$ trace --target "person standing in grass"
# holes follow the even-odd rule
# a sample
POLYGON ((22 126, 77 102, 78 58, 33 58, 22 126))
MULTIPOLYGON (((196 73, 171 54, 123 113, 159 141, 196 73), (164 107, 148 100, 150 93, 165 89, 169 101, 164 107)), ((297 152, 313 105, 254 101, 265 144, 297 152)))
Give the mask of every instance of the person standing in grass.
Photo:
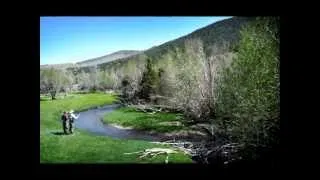
POLYGON ((63 112, 63 114, 61 118, 62 120, 62 122, 64 134, 65 134, 69 133, 67 132, 68 130, 68 120, 69 118, 67 112, 63 112))
POLYGON ((80 114, 77 116, 74 114, 73 115, 74 111, 72 109, 68 114, 68 118, 69 122, 68 120, 69 124, 68 122, 69 127, 69 131, 72 135, 73 132, 74 126, 74 120, 79 118, 80 114))

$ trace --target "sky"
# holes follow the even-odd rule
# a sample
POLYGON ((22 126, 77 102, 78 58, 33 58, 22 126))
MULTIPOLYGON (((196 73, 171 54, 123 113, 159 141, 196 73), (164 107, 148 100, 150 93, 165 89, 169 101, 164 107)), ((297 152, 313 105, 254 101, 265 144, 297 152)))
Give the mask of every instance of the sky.
POLYGON ((202 16, 192 17, 80 17, 40 17, 40 65, 49 64, 73 63, 102 56, 121 50, 145 50, 188 34, 198 29, 220 20, 226 19, 231 17, 206 17, 202 16))

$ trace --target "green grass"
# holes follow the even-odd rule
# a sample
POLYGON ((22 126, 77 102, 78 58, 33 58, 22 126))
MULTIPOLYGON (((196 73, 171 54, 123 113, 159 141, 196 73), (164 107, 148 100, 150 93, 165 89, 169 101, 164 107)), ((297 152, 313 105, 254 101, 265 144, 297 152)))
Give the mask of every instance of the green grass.
MULTIPOLYGON (((60 94, 56 95, 56 99, 70 99, 74 98, 79 97, 79 94, 76 93, 70 94, 65 95, 64 93, 58 93, 60 94)), ((40 101, 51 101, 51 96, 45 95, 40 95, 40 101)))
POLYGON ((150 130, 158 132, 170 132, 178 130, 183 130, 187 128, 182 125, 176 126, 162 123, 166 122, 178 121, 181 117, 174 113, 167 113, 159 112, 161 113, 152 114, 141 112, 137 112, 133 109, 129 108, 121 108, 105 115, 103 119, 103 121, 107 123, 116 124, 127 127, 132 127, 136 129, 150 131, 150 130))
MULTIPOLYGON (((124 155, 124 153, 129 152, 141 151, 147 148, 158 147, 163 147, 165 146, 155 145, 144 141, 128 140, 123 140, 113 139, 108 137, 96 136, 77 129, 76 130, 74 135, 54 135, 53 132, 62 132, 61 124, 59 120, 61 113, 62 112, 67 109, 82 110, 95 106, 114 103, 116 97, 111 95, 98 93, 100 94, 90 94, 80 95, 78 94, 72 98, 60 99, 52 101, 40 101, 40 162, 43 163, 164 163, 165 157, 164 155, 152 158, 139 159, 136 154, 130 155, 124 155)), ((192 162, 189 157, 181 153, 177 154, 173 154, 169 156, 169 163, 188 163, 192 162)))

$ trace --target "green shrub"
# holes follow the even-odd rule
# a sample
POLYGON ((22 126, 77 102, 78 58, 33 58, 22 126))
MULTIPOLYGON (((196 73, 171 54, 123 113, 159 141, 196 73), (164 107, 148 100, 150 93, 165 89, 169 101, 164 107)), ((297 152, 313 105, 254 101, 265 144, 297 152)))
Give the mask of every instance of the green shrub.
POLYGON ((273 143, 278 142, 278 138, 275 133, 279 128, 280 100, 279 59, 279 18, 271 17, 263 17, 256 20, 241 30, 241 38, 237 50, 237 55, 229 68, 224 68, 219 75, 220 78, 216 81, 217 85, 217 91, 215 104, 217 116, 226 117, 216 121, 218 125, 226 131, 224 132, 237 141, 252 145, 256 147, 266 147, 273 143))

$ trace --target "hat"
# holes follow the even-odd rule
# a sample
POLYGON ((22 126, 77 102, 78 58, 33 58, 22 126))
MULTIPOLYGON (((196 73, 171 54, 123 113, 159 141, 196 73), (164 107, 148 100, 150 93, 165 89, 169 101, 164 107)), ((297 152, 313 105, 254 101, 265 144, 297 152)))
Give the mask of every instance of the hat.
POLYGON ((70 111, 69 113, 73 113, 75 111, 71 110, 70 111))

